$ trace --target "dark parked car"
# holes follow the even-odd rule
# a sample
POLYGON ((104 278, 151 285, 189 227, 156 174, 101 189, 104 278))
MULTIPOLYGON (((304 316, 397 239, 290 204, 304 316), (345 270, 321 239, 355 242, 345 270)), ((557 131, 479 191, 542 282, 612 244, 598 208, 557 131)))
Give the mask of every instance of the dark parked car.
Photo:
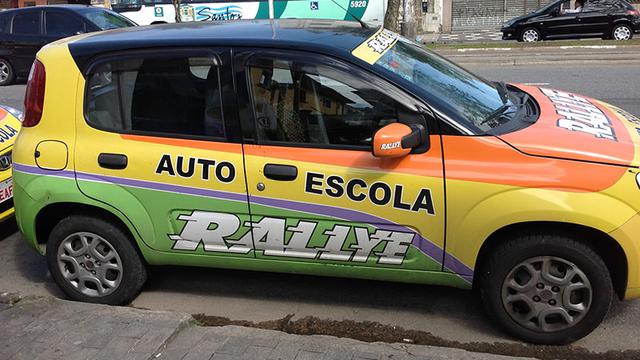
MULTIPOLYGON (((557 0, 529 14, 515 18, 505 23, 501 29, 504 41, 515 39, 519 41, 530 42, 555 39, 599 37, 604 39, 625 40, 632 39, 634 32, 640 31, 640 13, 630 4, 624 0, 585 0, 582 6, 572 9, 570 5, 570 0, 557 0)), ((576 0, 577 5, 581 2, 576 0)))
POLYGON ((9 10, 0 13, 0 86, 8 85, 17 77, 22 77, 27 75, 39 49, 46 44, 65 37, 83 33, 124 27, 137 26, 134 22, 112 11, 103 8, 81 5, 57 5, 55 6, 41 6, 9 10))

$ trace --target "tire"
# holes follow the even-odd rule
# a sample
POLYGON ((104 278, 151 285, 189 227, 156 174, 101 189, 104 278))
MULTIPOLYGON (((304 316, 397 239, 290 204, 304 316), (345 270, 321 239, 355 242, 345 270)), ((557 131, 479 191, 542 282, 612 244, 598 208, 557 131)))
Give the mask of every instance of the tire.
POLYGON ((625 24, 618 24, 613 27, 610 38, 617 41, 624 41, 632 39, 634 34, 633 30, 629 25, 625 24))
POLYGON ((130 303, 139 293, 147 278, 146 266, 129 236, 120 228, 100 218, 81 215, 72 215, 59 222, 52 231, 47 242, 46 252, 47 264, 54 280, 64 293, 71 299, 78 301, 115 305, 124 305, 130 303))
POLYGON ((15 73, 13 67, 10 62, 4 59, 0 58, 0 86, 4 86, 9 85, 14 81, 15 77, 15 73))
POLYGON ((511 335, 527 342, 538 344, 557 345, 571 343, 589 334, 601 323, 609 310, 614 292, 609 272, 603 261, 591 248, 564 235, 523 235, 501 244, 493 249, 480 270, 479 287, 481 297, 485 310, 490 317, 511 335), (563 285, 546 279, 555 273, 557 278, 564 277, 568 284, 563 285), (538 275, 545 273, 542 264, 549 264, 547 276, 536 279, 535 270, 540 269, 538 275), (571 304, 584 306, 583 311, 575 311, 571 304), (562 317, 562 310, 557 309, 564 309, 569 317, 562 317), (586 286, 580 289, 579 282, 586 286), (541 321, 540 313, 545 321, 541 321))
POLYGON ((540 32, 536 28, 530 27, 528 27, 523 30, 520 35, 519 40, 522 42, 536 42, 542 40, 542 36, 540 32))

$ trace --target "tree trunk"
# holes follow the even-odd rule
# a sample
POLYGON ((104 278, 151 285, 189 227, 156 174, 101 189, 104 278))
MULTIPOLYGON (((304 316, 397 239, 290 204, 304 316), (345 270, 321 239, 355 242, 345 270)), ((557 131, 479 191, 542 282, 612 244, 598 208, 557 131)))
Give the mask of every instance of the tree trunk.
POLYGON ((395 32, 401 32, 400 22, 401 18, 401 8, 404 0, 388 0, 387 10, 384 19, 384 27, 395 32))
POLYGON ((172 3, 174 7, 175 13, 175 19, 176 23, 178 23, 182 22, 181 16, 180 9, 181 0, 172 0, 172 3))

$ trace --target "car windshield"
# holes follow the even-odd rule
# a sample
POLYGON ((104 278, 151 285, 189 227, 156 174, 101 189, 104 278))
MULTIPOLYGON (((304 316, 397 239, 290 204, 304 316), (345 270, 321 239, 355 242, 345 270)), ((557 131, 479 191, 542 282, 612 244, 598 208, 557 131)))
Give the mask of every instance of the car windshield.
POLYGON ((514 124, 506 127, 506 123, 514 119, 520 105, 529 100, 522 97, 527 94, 506 86, 502 83, 492 83, 477 76, 419 45, 399 36, 397 42, 374 63, 412 83, 431 104, 469 132, 476 134, 496 134, 502 132, 514 130, 514 124))
POLYGON ((102 9, 96 8, 88 8, 80 11, 80 14, 101 29, 106 30, 119 28, 136 26, 136 24, 130 20, 116 13, 102 9))

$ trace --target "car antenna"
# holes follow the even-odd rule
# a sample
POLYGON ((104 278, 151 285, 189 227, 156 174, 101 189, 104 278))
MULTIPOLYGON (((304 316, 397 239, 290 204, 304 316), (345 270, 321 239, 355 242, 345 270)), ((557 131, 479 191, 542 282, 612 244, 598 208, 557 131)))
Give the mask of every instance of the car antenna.
POLYGON ((334 4, 343 10, 360 24, 363 29, 369 29, 369 27, 367 24, 357 17, 350 12, 341 5, 334 0, 331 0, 334 4))

